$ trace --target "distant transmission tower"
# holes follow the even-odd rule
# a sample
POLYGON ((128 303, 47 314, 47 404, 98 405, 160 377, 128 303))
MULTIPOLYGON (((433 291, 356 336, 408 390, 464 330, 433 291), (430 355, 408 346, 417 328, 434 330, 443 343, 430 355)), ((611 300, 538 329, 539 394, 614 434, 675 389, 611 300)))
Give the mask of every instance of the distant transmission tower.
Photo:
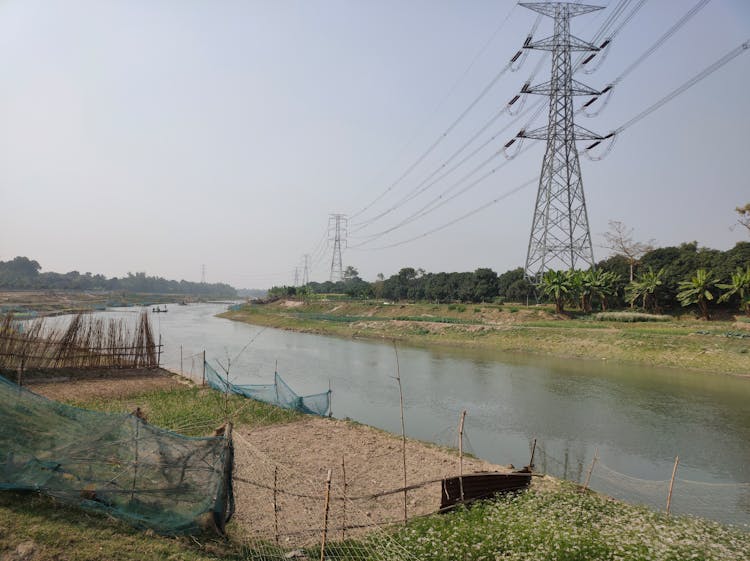
POLYGON ((206 283, 206 265, 204 264, 202 264, 201 269, 201 283, 204 284, 206 283))
POLYGON ((303 274, 302 281, 305 286, 309 283, 310 263, 310 254, 303 254, 303 274))
POLYGON ((343 214, 330 214, 328 227, 329 241, 333 241, 333 252, 331 264, 330 279, 333 282, 343 281, 342 246, 346 249, 347 239, 347 217, 343 214))
POLYGON ((299 286, 300 268, 299 267, 295 267, 294 272, 294 282, 293 286, 295 287, 299 286))
POLYGON ((570 34, 570 18, 603 8, 597 6, 561 2, 519 3, 522 6, 554 19, 554 36, 524 45, 528 49, 552 51, 551 81, 528 88, 525 92, 549 96, 549 120, 546 127, 519 133, 520 137, 548 141, 542 167, 524 273, 537 283, 545 271, 552 269, 572 269, 582 265, 593 268, 594 260, 576 140, 602 140, 601 136, 574 124, 573 95, 599 95, 599 92, 573 79, 571 51, 598 51, 597 47, 570 34))

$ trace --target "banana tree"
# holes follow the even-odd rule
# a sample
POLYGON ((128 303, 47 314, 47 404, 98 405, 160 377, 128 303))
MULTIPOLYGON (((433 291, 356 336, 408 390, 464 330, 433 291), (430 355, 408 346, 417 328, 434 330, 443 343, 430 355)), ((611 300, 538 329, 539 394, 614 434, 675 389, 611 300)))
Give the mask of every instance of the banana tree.
POLYGON ((629 301, 633 304, 640 298, 642 302, 642 306, 644 310, 658 312, 658 306, 657 293, 659 288, 663 283, 662 278, 665 272, 664 268, 659 269, 656 273, 650 266, 648 270, 642 273, 637 280, 633 281, 627 286, 626 290, 628 294, 629 301))
POLYGON ((739 297, 739 305, 740 311, 743 311, 750 316, 750 264, 744 272, 740 267, 735 272, 731 274, 731 282, 728 284, 717 284, 716 286, 725 291, 717 302, 725 302, 736 295, 739 297))
POLYGON ((561 314, 564 310, 564 301, 571 288, 571 277, 568 272, 560 271, 547 271, 542 278, 541 287, 543 295, 550 296, 554 299, 556 308, 556 313, 561 314))
POLYGON ((678 286, 679 291, 676 297, 684 307, 694 304, 697 304, 703 318, 707 320, 710 319, 708 303, 714 299, 711 289, 715 287, 715 282, 712 272, 705 269, 698 269, 693 277, 688 280, 680 282, 678 286))

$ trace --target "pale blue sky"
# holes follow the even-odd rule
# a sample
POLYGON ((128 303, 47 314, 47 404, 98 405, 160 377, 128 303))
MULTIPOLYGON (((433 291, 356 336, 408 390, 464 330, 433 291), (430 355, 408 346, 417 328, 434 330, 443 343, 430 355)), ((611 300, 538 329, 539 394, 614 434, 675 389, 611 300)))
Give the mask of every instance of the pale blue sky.
MULTIPOLYGON (((101 272, 117 276, 133 271, 198 281, 205 262, 209 281, 227 281, 240 288, 291 282, 293 268, 323 237, 329 212, 355 213, 390 186, 469 104, 518 49, 536 16, 507 0, 158 1, 8 0, 0 2, 0 260, 23 254, 40 261, 45 270, 101 272)), ((666 245, 695 240, 705 246, 726 249, 748 236, 740 229, 731 230, 735 206, 749 202, 748 156, 750 152, 750 53, 746 53, 620 136, 611 154, 600 163, 581 158, 592 235, 598 244, 610 218, 634 227, 638 238, 666 245)), ((524 263, 536 188, 534 184, 464 221, 423 239, 386 250, 345 250, 344 265, 355 265, 366 279, 410 265, 434 271, 470 270, 486 266, 501 272, 524 263)), ((714 0, 621 83, 599 118, 578 117, 579 124, 602 133, 617 127, 750 36, 750 1, 714 0)), ((543 54, 532 52, 519 72, 509 72, 417 168, 358 219, 379 214, 417 186, 517 92, 543 54)), ((594 87, 603 87, 630 64, 698 0, 649 0, 617 37, 600 70, 575 77, 594 87)), ((376 248, 416 236, 497 197, 539 173, 543 146, 537 145, 441 209, 370 244, 376 248)), ((386 229, 428 202, 503 145, 521 127, 513 126, 449 178, 356 234, 371 234, 386 229)), ((607 10, 573 19, 572 32, 587 40, 597 31, 618 0, 604 0, 607 10)), ((330 251, 313 269, 313 280, 327 279, 330 251)), ((477 145, 512 119, 504 115, 477 141, 477 145)), ((537 30, 537 39, 552 32, 548 18, 537 30)), ((545 63, 534 82, 549 80, 549 65, 545 63)), ((545 111, 534 126, 544 125, 545 111)), ((595 248, 597 259, 608 252, 595 248)))

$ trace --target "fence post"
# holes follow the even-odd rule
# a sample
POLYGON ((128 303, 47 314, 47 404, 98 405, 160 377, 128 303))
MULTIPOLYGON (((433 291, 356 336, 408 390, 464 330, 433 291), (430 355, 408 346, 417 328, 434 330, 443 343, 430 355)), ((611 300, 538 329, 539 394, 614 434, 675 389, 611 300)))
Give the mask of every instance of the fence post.
POLYGON ((466 410, 463 410, 460 417, 459 428, 459 479, 460 499, 463 504, 464 501, 463 474, 463 435, 464 423, 466 414, 466 410))
POLYGON ((278 547, 279 542, 278 519, 277 493, 277 484, 278 466, 274 466, 274 483, 273 496, 274 518, 274 523, 275 541, 278 547))
POLYGON ((157 368, 161 367, 160 366, 160 359, 162 351, 162 337, 160 333, 159 335, 158 343, 157 362, 157 368))
POLYGON ((347 489, 347 485, 345 463, 345 457, 346 456, 342 455, 342 463, 343 485, 342 510, 342 541, 346 540, 345 539, 346 527, 346 511, 347 489))
POLYGON ((666 508, 666 512, 668 516, 670 513, 672 495, 673 491, 673 487, 678 466, 679 460, 679 456, 676 456, 671 477, 668 494, 666 508))
POLYGON ((598 458, 598 448, 596 448, 594 457, 593 457, 591 465, 588 471, 586 479, 584 484, 583 489, 585 492, 587 490, 594 467, 596 462, 598 458))
POLYGON ((327 534, 330 503, 331 477, 331 470, 329 469, 327 473, 326 484, 325 509, 324 514, 324 521, 321 545, 320 557, 320 561, 325 561, 325 551, 327 534))

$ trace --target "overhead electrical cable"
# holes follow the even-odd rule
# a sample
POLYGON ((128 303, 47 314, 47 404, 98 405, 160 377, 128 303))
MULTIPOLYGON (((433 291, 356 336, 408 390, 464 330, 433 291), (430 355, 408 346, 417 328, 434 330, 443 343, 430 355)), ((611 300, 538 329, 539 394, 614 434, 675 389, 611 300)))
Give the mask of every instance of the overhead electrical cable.
POLYGON ((632 72, 650 56, 670 38, 694 16, 712 0, 700 0, 648 48, 620 74, 602 90, 600 94, 593 97, 586 102, 581 108, 587 116, 592 117, 597 116, 603 108, 598 111, 593 113, 586 113, 585 109, 593 104, 603 95, 607 95, 607 102, 615 87, 628 75, 632 72))
MULTIPOLYGON (((418 127, 417 131, 410 138, 402 147, 398 152, 403 152, 417 137, 426 124, 439 110, 450 97, 472 69, 480 58, 499 34, 517 7, 515 2, 505 17, 475 55, 469 64, 449 89, 446 94, 436 106, 427 121, 418 127)), ((350 215, 350 218, 354 218, 364 212, 384 196, 390 189, 390 187, 370 203, 356 212, 350 215)))
POLYGON ((512 58, 493 78, 474 99, 459 115, 433 142, 401 175, 373 200, 350 216, 352 218, 360 215, 368 210, 396 187, 434 151, 452 132, 463 120, 492 89, 514 64, 514 60, 512 58))
POLYGON ((462 153, 505 112, 505 106, 501 109, 478 131, 452 154, 437 168, 410 192, 384 211, 365 222, 352 229, 353 234, 357 232, 376 221, 396 210, 444 179, 453 172, 472 158, 499 136, 515 124, 525 115, 535 109, 539 110, 545 103, 544 98, 517 114, 514 119, 504 126, 466 156, 446 170, 447 166, 462 153), (444 172, 439 177, 435 178, 440 172, 444 172))
POLYGON ((632 126, 680 95, 740 55, 746 52, 750 49, 750 38, 730 51, 687 81, 673 90, 653 104, 639 113, 619 127, 601 139, 587 146, 586 152, 597 146, 604 140, 611 139, 625 130, 632 126))
MULTIPOLYGON (((475 174, 492 162, 497 156, 503 152, 504 147, 493 154, 478 165, 474 169, 452 184, 439 195, 430 201, 418 210, 409 215, 393 226, 379 232, 363 237, 367 240, 350 247, 360 247, 369 243, 383 236, 407 225, 429 214, 453 200, 479 184, 509 163, 509 159, 504 160, 498 165, 480 177, 472 181, 457 192, 446 198, 446 195, 469 179, 475 174)), ((537 118, 544 105, 540 105, 538 109, 528 122, 525 129, 537 118)), ((532 147, 533 142, 526 146, 521 152, 526 152, 532 147)))
POLYGON ((425 237, 449 227, 478 213, 503 200, 529 186, 537 183, 540 177, 536 176, 511 190, 504 193, 498 197, 446 223, 413 237, 388 245, 371 248, 365 248, 365 250, 379 250, 388 249, 400 246, 425 237))

